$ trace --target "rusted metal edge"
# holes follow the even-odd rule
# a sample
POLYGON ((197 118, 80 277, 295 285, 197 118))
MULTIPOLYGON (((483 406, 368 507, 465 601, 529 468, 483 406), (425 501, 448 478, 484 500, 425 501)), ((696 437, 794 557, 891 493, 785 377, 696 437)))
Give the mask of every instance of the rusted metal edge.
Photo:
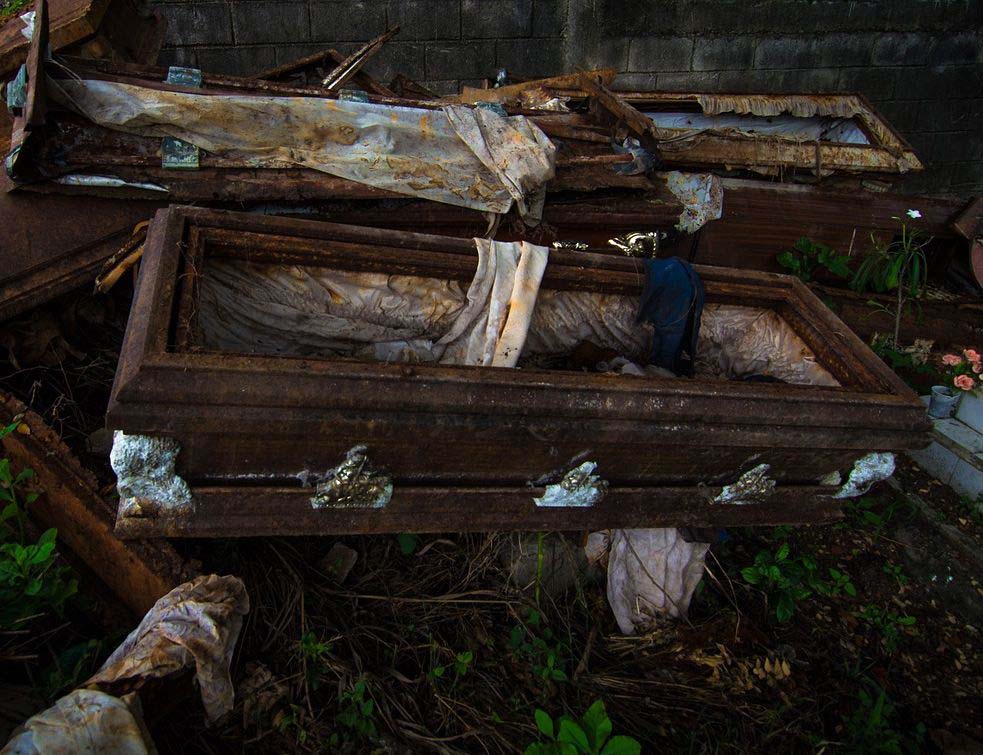
POLYGON ((15 398, 0 392, 0 414, 5 425, 17 420, 19 427, 1 440, 4 452, 18 469, 32 468, 42 493, 29 507, 29 515, 43 526, 57 528, 59 540, 70 551, 70 555, 84 564, 136 615, 142 615, 152 607, 155 601, 179 583, 193 576, 192 570, 169 544, 161 541, 145 540, 122 542, 113 533, 114 508, 99 495, 96 481, 49 426, 36 414, 15 398))
POLYGON ((759 503, 735 506, 712 502, 722 487, 670 487, 609 488, 602 500, 591 506, 559 507, 537 507, 534 498, 543 494, 545 488, 525 487, 504 488, 402 487, 397 485, 387 506, 373 509, 314 509, 310 504, 311 490, 302 488, 234 487, 200 487, 191 489, 197 505, 195 513, 184 517, 117 517, 116 532, 122 538, 155 536, 180 537, 273 536, 305 536, 358 532, 366 534, 413 532, 470 532, 502 529, 502 522, 521 522, 521 530, 584 530, 615 527, 748 526, 829 522, 841 517, 840 502, 832 498, 836 486, 778 486, 775 495, 759 503))

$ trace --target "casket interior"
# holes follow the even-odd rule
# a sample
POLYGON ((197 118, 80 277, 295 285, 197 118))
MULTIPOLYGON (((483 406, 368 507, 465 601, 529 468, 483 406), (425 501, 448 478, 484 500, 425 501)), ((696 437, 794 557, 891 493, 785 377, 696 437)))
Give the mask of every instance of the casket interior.
MULTIPOLYGON (((366 446, 372 465, 391 475, 395 488, 392 506, 426 490, 465 500, 469 494, 521 496, 524 514, 496 512, 515 528, 550 526, 530 502, 535 492, 587 459, 609 484, 607 524, 650 524, 661 519, 652 494, 682 489, 707 499, 702 487, 727 485, 758 464, 766 464, 782 489, 815 493, 867 451, 918 446, 923 423, 917 399, 800 282, 782 275, 701 267, 707 306, 695 378, 586 372, 572 355, 584 340, 642 365, 650 331, 633 320, 644 277, 640 261, 619 256, 554 250, 546 268, 527 345, 517 369, 439 363, 409 342, 437 342, 446 328, 446 314, 459 307, 478 266, 474 241, 350 226, 175 208, 159 215, 152 230, 109 416, 109 426, 126 432, 176 437, 181 445, 177 470, 197 492, 218 491, 292 491, 299 499, 354 446, 366 446), (564 325, 537 327, 537 318, 559 304, 577 302, 584 320, 617 312, 616 327, 566 331, 564 325), (762 323, 782 349, 781 359, 741 361, 740 341, 762 323), (364 332, 378 327, 379 306, 395 305, 392 321, 405 342, 393 346, 389 329, 382 347, 364 332), (633 503, 611 519, 618 496, 633 503), (746 381, 751 374, 788 382, 746 381), (625 337, 603 342, 614 331, 625 337)), ((419 508, 410 516, 418 530, 447 528, 451 504, 445 495, 439 522, 419 508)), ((802 520, 790 497, 788 514, 775 502, 760 509, 768 519, 802 520)), ((398 519, 358 525, 358 531, 405 527, 398 519)), ((481 525, 474 511, 455 516, 466 529, 481 525)))

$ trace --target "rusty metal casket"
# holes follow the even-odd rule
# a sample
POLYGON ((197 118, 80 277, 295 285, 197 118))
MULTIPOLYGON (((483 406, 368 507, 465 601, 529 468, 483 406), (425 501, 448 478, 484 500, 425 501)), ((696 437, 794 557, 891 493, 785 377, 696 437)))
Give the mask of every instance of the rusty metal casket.
MULTIPOLYGON (((795 353, 786 382, 753 382, 697 372, 697 378, 638 377, 557 367, 554 352, 512 368, 393 362, 292 346, 338 297, 330 276, 380 276, 388 291, 436 281, 442 289, 462 293, 474 277, 478 261, 474 241, 398 231, 173 206, 158 213, 151 228, 106 423, 133 444, 113 451, 122 497, 116 532, 125 536, 221 536, 763 524, 821 521, 837 516, 840 496, 861 485, 872 453, 922 447, 929 427, 918 398, 813 294, 793 277, 754 271, 699 267, 707 302, 700 342, 723 361, 728 339, 744 336, 725 322, 772 323, 774 341, 795 353), (276 277, 295 287, 308 310, 299 317, 278 294, 258 290, 276 277), (294 312, 277 333, 276 312, 294 312), (310 305, 310 298, 323 287, 326 304, 310 305), (794 379, 804 364, 815 380, 794 379)), ((563 300, 587 301, 601 320, 626 311, 629 319, 609 329, 631 331, 643 277, 638 258, 553 249, 543 275, 526 354, 543 311, 563 300)))

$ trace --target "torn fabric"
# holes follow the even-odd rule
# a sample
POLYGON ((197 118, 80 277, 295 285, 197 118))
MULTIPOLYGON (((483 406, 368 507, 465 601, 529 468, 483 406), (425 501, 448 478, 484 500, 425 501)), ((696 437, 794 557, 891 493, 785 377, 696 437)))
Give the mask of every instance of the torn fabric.
POLYGON ((167 676, 193 664, 207 718, 213 722, 232 709, 234 694, 230 673, 232 655, 245 615, 249 610, 249 599, 241 579, 229 576, 206 575, 180 585, 158 600, 137 627, 111 655, 96 674, 85 683, 84 687, 110 689, 117 684, 167 676))
POLYGON ((685 233, 693 233, 710 221, 719 219, 722 214, 723 198, 724 194, 722 182, 718 176, 705 173, 683 173, 679 171, 672 171, 661 175, 665 178, 668 188, 683 206, 676 228, 685 233))
POLYGON ((666 616, 677 618, 686 616, 693 594, 703 575, 705 558, 710 544, 686 541, 677 528, 653 528, 649 529, 617 529, 590 533, 585 550, 589 562, 601 564, 607 559, 607 598, 622 633, 628 635, 647 630, 659 617, 666 616))
POLYGON ((516 200, 520 212, 535 220, 541 210, 540 193, 554 172, 555 147, 540 129, 522 116, 501 116, 493 112, 452 106, 440 111, 334 99, 201 94, 158 90, 117 82, 94 80, 48 79, 53 99, 105 128, 146 136, 179 138, 206 151, 251 167, 280 168, 303 166, 385 190, 487 212, 505 214, 516 200))
MULTIPOLYGON (((484 304, 489 300, 499 259, 487 244, 469 289, 454 280, 287 265, 262 265, 224 259, 205 259, 195 345, 205 350, 250 354, 343 357, 389 362, 478 364, 477 355, 483 352, 475 346, 474 361, 464 361, 467 348, 461 333, 476 317, 469 296, 484 304), (453 338, 447 335, 459 323, 453 338)), ((769 375, 789 383, 835 386, 839 384, 786 322, 774 311, 733 305, 707 304, 704 308, 697 351, 697 377, 745 378, 754 375, 769 375)), ((636 322, 638 298, 625 295, 540 288, 534 299, 518 307, 532 312, 520 359, 568 354, 585 341, 616 351, 627 360, 644 364, 652 339, 652 325, 636 322)), ((499 285, 497 312, 512 299, 512 285, 499 285)), ((504 255, 504 267, 519 269, 517 244, 504 255)), ((534 280, 530 276, 517 291, 528 294, 534 280)), ((476 337, 485 331, 473 328, 467 331, 476 337)))
POLYGON ((208 261, 202 278, 199 323, 203 346, 254 353, 322 355, 326 353, 391 362, 422 362, 491 366, 514 366, 524 349, 548 256, 548 249, 525 242, 501 242, 475 239, 479 263, 467 292, 457 281, 288 266, 253 266, 221 260, 208 261))
POLYGON ((468 303, 451 330, 438 343, 448 345, 440 359, 440 363, 502 367, 514 367, 522 353, 535 308, 539 288, 548 259, 548 249, 525 242, 503 242, 475 239, 479 257, 477 272, 467 295, 468 303))
POLYGON ((545 183, 554 176, 555 147, 541 130, 523 117, 503 117, 486 108, 472 108, 461 105, 447 105, 443 110, 455 132, 471 149, 485 167, 496 176, 515 201, 520 215, 533 225, 541 220, 545 197, 545 183))
POLYGON ((77 689, 58 700, 49 708, 31 717, 0 751, 0 755, 50 755, 59 754, 96 755, 102 753, 112 753, 118 755, 146 755, 157 750, 143 724, 139 700, 132 694, 118 698, 97 690, 77 689))

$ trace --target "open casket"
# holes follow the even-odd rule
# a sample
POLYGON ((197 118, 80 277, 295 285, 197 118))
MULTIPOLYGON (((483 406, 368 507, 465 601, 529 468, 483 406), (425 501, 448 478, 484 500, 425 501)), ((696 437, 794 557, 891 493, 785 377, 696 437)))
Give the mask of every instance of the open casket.
POLYGON ((445 340, 474 291, 481 242, 399 231, 172 206, 158 213, 151 227, 106 423, 117 432, 113 455, 121 496, 117 532, 127 536, 211 536, 774 524, 819 521, 837 516, 841 496, 855 492, 890 463, 884 452, 922 447, 929 426, 919 399, 818 299, 795 278, 753 271, 697 267, 707 295, 693 378, 664 376, 644 366, 650 326, 635 322, 644 277, 641 260, 615 255, 552 249, 541 278, 515 368, 461 364, 445 340))

